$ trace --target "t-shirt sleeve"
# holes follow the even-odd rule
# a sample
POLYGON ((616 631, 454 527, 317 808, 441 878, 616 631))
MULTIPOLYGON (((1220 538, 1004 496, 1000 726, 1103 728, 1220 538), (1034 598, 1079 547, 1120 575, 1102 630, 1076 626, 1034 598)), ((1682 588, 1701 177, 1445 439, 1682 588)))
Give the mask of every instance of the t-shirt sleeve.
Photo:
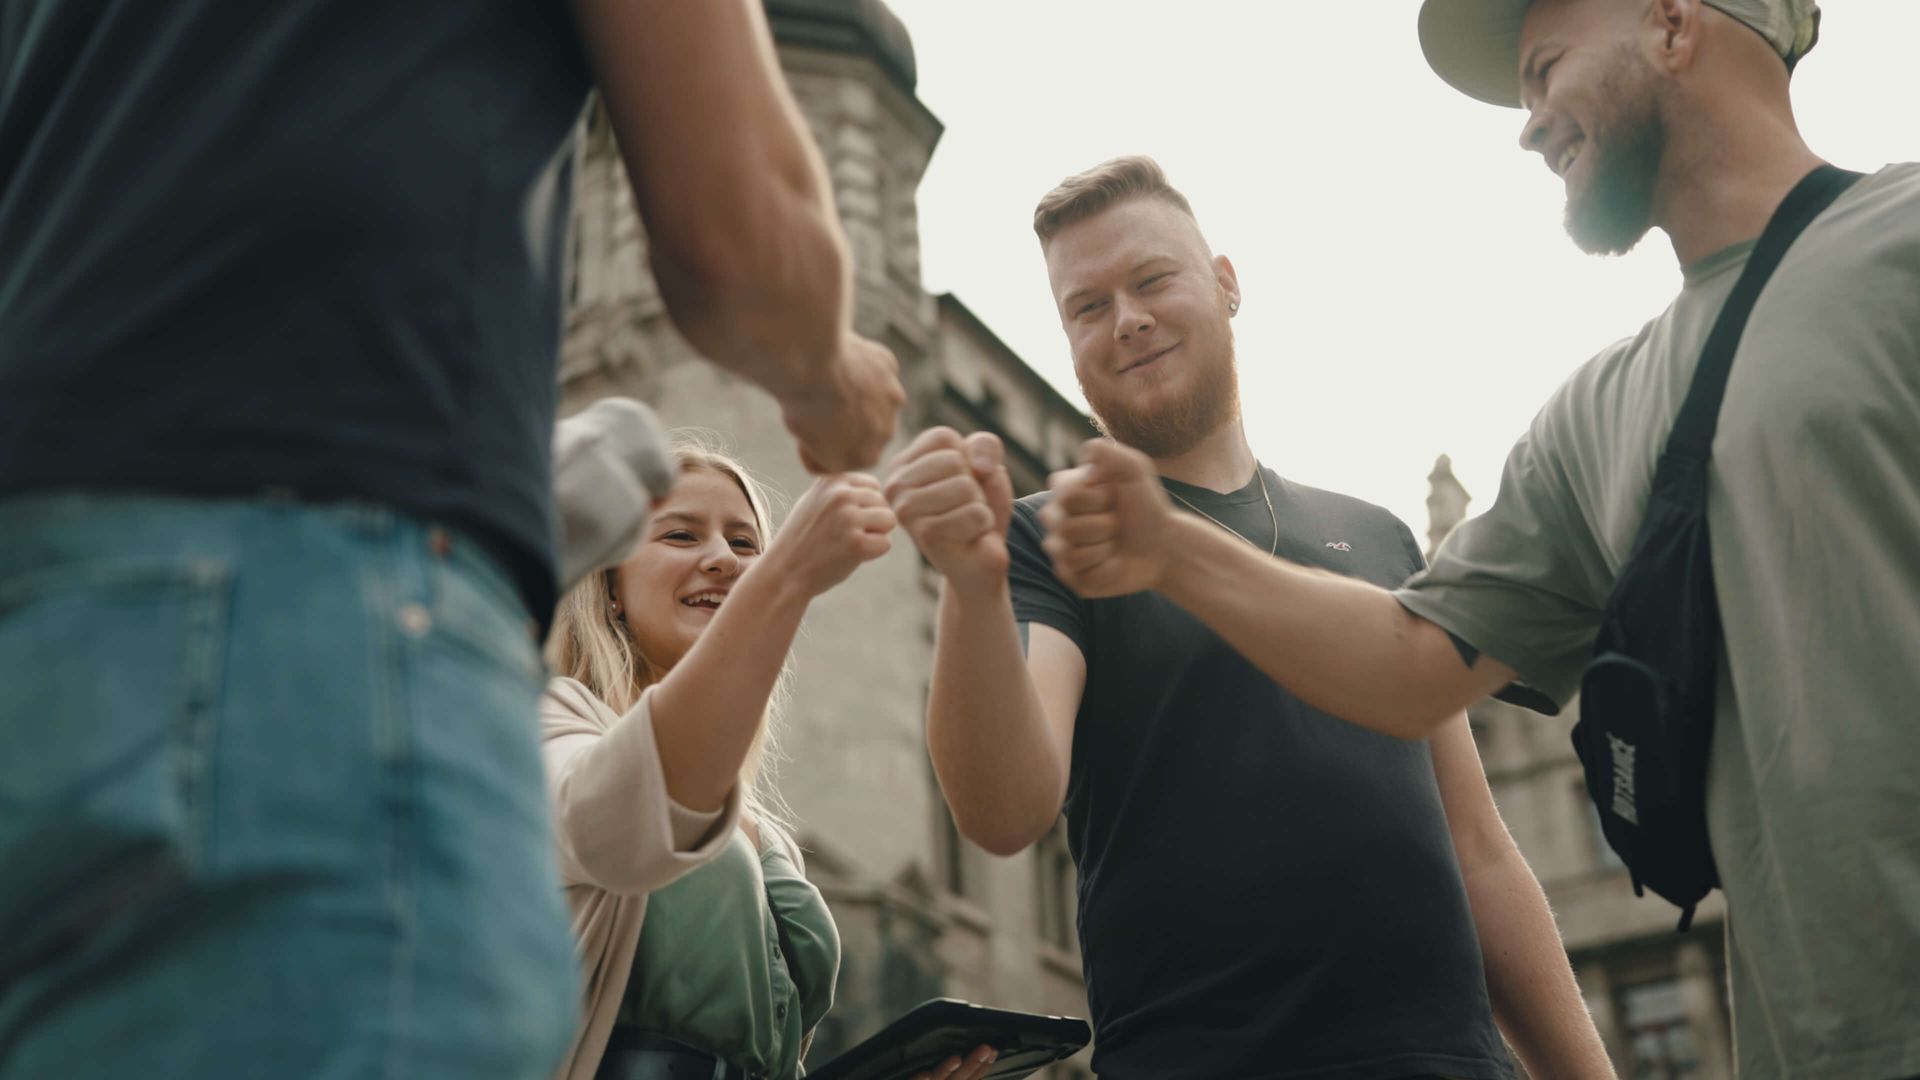
POLYGON ((1011 598, 1016 621, 1043 624, 1054 628, 1069 638, 1084 656, 1088 651, 1085 603, 1054 575, 1050 559, 1042 547, 1044 532, 1037 518, 1037 510, 1024 502, 1015 502, 1007 536, 1011 598))
POLYGON ((1554 712, 1573 698, 1590 654, 1612 578, 1563 468, 1562 447, 1569 419, 1559 398, 1545 409, 1508 456, 1496 502, 1486 513, 1461 525, 1438 547, 1431 567, 1411 579, 1394 595, 1407 609, 1441 627, 1470 650, 1490 656, 1516 670, 1522 683, 1501 693, 1502 698, 1545 712, 1554 712))

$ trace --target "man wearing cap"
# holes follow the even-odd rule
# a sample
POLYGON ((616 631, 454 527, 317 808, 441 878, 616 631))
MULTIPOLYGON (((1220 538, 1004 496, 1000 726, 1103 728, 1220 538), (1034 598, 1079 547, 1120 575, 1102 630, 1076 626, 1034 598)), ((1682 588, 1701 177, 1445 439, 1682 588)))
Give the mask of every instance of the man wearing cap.
MULTIPOLYGON (((1429 568, 1395 592, 1245 550, 1172 512, 1145 458, 1121 447, 1055 479, 1061 521, 1050 551, 1061 579, 1088 597, 1154 589, 1204 620, 1276 681, 1319 710, 1386 733, 1422 738, 1471 701, 1503 689, 1551 713, 1575 694, 1611 590, 1641 524, 1656 463, 1713 324, 1776 207, 1821 161, 1798 136, 1788 95, 1790 69, 1815 41, 1819 14, 1811 0, 1426 0, 1419 23, 1428 60, 1449 83, 1482 100, 1528 110, 1520 141, 1566 181, 1568 232, 1588 252, 1626 252, 1656 225, 1667 233, 1685 276, 1680 296, 1637 334, 1598 354, 1555 393, 1511 452, 1495 506, 1448 537, 1429 568)), ((1803 231, 1759 296, 1732 366, 1709 459, 1707 513, 1722 632, 1705 811, 1727 907, 1735 1058, 1744 1077, 1864 1078, 1920 1076, 1920 722, 1920 208, 1920 166, 1898 163, 1858 180, 1803 231)))

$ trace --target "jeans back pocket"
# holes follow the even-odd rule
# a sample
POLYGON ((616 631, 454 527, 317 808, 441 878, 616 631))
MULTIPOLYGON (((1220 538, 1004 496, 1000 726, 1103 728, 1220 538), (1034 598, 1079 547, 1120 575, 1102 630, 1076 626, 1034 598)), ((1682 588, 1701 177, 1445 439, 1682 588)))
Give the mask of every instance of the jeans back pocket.
POLYGON ((163 898, 184 883, 194 868, 203 831, 206 778, 221 685, 231 571, 223 562, 204 559, 148 560, 129 558, 73 563, 0 580, 0 868, 0 987, 64 951, 117 917, 163 898))

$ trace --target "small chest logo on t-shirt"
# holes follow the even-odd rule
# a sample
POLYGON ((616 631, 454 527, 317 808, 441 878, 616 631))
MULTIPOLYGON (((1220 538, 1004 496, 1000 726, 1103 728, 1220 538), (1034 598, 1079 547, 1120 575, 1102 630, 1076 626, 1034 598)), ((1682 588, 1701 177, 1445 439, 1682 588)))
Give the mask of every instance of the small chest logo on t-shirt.
POLYGON ((1327 541, 1324 546, 1327 548, 1342 552, 1350 552, 1352 549, 1350 543, 1343 541, 1327 541))

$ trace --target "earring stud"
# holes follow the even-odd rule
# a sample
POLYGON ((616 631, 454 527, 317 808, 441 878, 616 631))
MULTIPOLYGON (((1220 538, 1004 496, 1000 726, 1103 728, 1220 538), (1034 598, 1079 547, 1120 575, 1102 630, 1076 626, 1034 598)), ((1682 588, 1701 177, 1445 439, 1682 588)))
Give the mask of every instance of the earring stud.
POLYGON ((1238 301, 1229 301, 1228 308, 1230 313, 1236 313, 1239 305, 1238 301))

